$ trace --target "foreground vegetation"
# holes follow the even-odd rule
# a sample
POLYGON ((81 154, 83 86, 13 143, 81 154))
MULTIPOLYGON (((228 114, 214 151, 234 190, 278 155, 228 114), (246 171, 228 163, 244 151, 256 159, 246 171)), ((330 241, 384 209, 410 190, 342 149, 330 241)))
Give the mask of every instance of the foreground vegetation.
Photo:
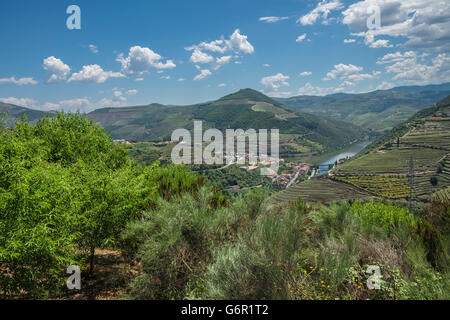
POLYGON ((83 275, 96 272, 95 249, 119 250, 126 263, 137 270, 120 297, 134 299, 450 299, 449 246, 449 191, 439 191, 417 217, 402 206, 381 201, 358 200, 311 207, 298 200, 275 206, 267 199, 271 191, 260 188, 228 197, 201 177, 180 166, 160 167, 157 162, 146 167, 132 162, 123 146, 114 144, 104 130, 80 114, 59 114, 53 118, 43 118, 35 126, 24 121, 11 128, 0 127, 0 298, 58 298, 70 296, 65 287, 67 265, 81 265, 83 275), (382 278, 380 290, 370 290, 366 282, 370 274, 366 273, 368 266, 379 266, 382 278))

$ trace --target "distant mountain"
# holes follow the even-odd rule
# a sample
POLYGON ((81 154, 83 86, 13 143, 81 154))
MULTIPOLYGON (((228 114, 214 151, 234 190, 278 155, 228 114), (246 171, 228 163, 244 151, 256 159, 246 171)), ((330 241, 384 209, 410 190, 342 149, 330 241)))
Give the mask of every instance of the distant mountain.
POLYGON ((450 82, 448 83, 439 84, 435 85, 417 86, 407 86, 395 87, 385 91, 397 91, 414 92, 435 91, 450 91, 450 82))
POLYGON ((404 122, 417 112, 430 106, 450 94, 450 82, 438 85, 399 87, 386 90, 382 90, 360 94, 338 94, 326 96, 299 96, 288 98, 275 98, 278 102, 305 112, 338 120, 344 121, 383 133, 387 132, 398 124, 404 122))
POLYGON ((12 104, 8 104, 0 102, 0 114, 4 113, 7 114, 8 120, 10 124, 15 122, 20 119, 24 113, 26 113, 29 121, 32 123, 36 121, 48 113, 41 111, 35 110, 23 107, 17 106, 12 104))
POLYGON ((286 135, 292 143, 309 147, 311 151, 320 151, 324 149, 340 147, 363 137, 369 133, 360 127, 343 122, 305 113, 293 108, 287 107, 259 92, 251 89, 244 89, 213 102, 188 106, 175 106, 169 107, 158 104, 131 107, 98 109, 87 115, 97 122, 110 132, 115 139, 124 139, 138 141, 145 141, 161 139, 170 139, 171 132, 178 128, 193 129, 194 120, 203 120, 203 129, 216 128, 223 131, 229 128, 236 129, 280 129, 281 134, 286 135))

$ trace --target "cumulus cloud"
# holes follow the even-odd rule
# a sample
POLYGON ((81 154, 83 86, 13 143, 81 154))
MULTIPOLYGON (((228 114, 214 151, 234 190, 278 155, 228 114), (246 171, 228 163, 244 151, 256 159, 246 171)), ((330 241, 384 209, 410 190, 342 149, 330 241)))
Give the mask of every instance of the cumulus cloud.
POLYGON ((28 98, 23 98, 9 97, 7 98, 0 98, 0 101, 4 103, 11 104, 19 106, 28 108, 32 108, 36 106, 36 102, 34 99, 28 98))
POLYGON ((220 39, 221 40, 216 40, 209 42, 201 42, 200 44, 184 48, 188 51, 201 50, 222 53, 222 54, 226 52, 228 48, 227 47, 224 40, 220 39))
POLYGON ((125 58, 123 54, 119 54, 116 60, 121 63, 122 67, 121 72, 126 75, 141 75, 150 70, 150 68, 163 69, 171 69, 176 67, 172 60, 167 60, 164 64, 162 61, 162 57, 147 47, 134 46, 130 48, 127 58, 125 58))
POLYGON ((352 83, 361 81, 367 79, 371 79, 375 78, 382 73, 379 71, 375 71, 371 74, 366 73, 362 73, 363 67, 353 65, 353 64, 339 64, 334 66, 334 68, 329 72, 327 74, 325 78, 322 79, 326 81, 338 79, 338 80, 347 81, 352 83))
POLYGON ((178 77, 177 82, 183 82, 186 80, 183 78, 179 78, 178 77))
POLYGON ((66 79, 70 72, 70 67, 61 60, 52 56, 49 57, 44 59, 43 62, 43 67, 47 72, 46 83, 57 83, 62 81, 66 79))
POLYGON ((221 57, 216 58, 215 62, 212 68, 213 70, 217 70, 222 66, 231 62, 232 56, 223 56, 221 57))
POLYGON ((121 72, 104 71, 98 64, 83 66, 81 71, 77 73, 73 73, 68 82, 72 82, 74 81, 78 82, 91 83, 103 83, 110 78, 116 78, 125 77, 121 72))
POLYGON ((357 41, 354 39, 344 39, 344 43, 348 44, 349 43, 353 43, 357 41))
POLYGON ((91 44, 88 46, 92 53, 93 52, 94 54, 98 54, 99 52, 99 51, 96 45, 91 44))
POLYGON ((263 64, 264 67, 270 67, 270 64, 263 64))
POLYGON ((312 75, 312 72, 305 72, 307 71, 300 73, 300 77, 301 75, 303 77, 312 75))
POLYGON ((427 54, 419 54, 413 51, 408 51, 403 53, 398 52, 387 54, 379 59, 377 63, 385 66, 386 72, 393 75, 393 80, 403 81, 408 84, 427 84, 450 80, 450 56, 446 53, 441 53, 433 57, 432 57, 427 54))
POLYGON ((389 40, 383 39, 375 40, 375 36, 371 34, 366 34, 365 37, 365 43, 368 47, 373 48, 386 48, 393 47, 393 45, 391 45, 389 40))
POLYGON ((280 87, 285 86, 289 86, 288 80, 291 78, 288 76, 286 76, 281 73, 277 73, 277 74, 272 76, 264 77, 261 80, 261 84, 267 88, 275 92, 279 90, 280 87))
POLYGON ((267 23, 275 23, 280 21, 289 19, 290 18, 285 16, 285 17, 270 16, 268 17, 261 17, 260 16, 259 21, 267 23))
MULTIPOLYGON (((443 51, 450 51, 450 42, 448 41, 450 37, 450 2, 441 0, 413 0, 409 1, 397 0, 365 0, 356 2, 343 11, 343 23, 348 25, 355 31, 354 35, 367 38, 369 37, 386 36, 395 37, 401 39, 406 39, 405 46, 413 48, 433 48, 443 51), (376 29, 367 29, 367 20, 371 14, 366 8, 377 6, 380 8, 381 20, 381 27, 376 29)), ((370 37, 366 44, 373 47, 382 46, 384 44, 372 41, 370 37)))
POLYGON ((222 83, 218 84, 219 89, 221 87, 226 87, 226 84, 225 83, 222 83))
POLYGON ((323 23, 327 23, 329 14, 334 10, 339 10, 343 8, 342 3, 338 0, 334 0, 326 1, 328 0, 323 0, 311 11, 307 14, 299 18, 296 22, 305 25, 312 25, 318 21, 316 20, 323 19, 323 23))
POLYGON ((307 35, 306 33, 303 34, 297 37, 296 42, 301 42, 306 39, 307 35))
POLYGON ((253 53, 254 52, 254 48, 251 44, 247 39, 247 36, 245 35, 240 34, 240 30, 236 29, 230 37, 229 40, 226 40, 226 45, 227 43, 228 48, 237 52, 243 52, 249 54, 253 53))
MULTIPOLYGON (((254 52, 254 48, 248 40, 246 35, 241 34, 239 29, 236 29, 228 39, 223 38, 209 42, 202 42, 199 44, 190 46, 185 48, 186 51, 192 51, 189 61, 194 64, 211 64, 210 68, 201 70, 201 73, 196 76, 193 80, 199 80, 203 79, 211 74, 211 70, 216 71, 224 65, 230 63, 233 59, 237 59, 241 58, 240 53, 250 54, 254 52), (223 55, 227 52, 234 53, 234 55, 223 55)), ((233 61, 237 64, 240 64, 240 61, 233 61)), ((201 68, 197 65, 196 67, 199 71, 201 68)))
POLYGON ((195 49, 190 58, 190 61, 193 63, 200 63, 205 64, 214 61, 214 57, 208 54, 203 52, 198 49, 195 49))
POLYGON ((203 79, 211 75, 212 74, 210 70, 206 69, 202 69, 201 71, 200 69, 200 74, 199 74, 194 77, 194 81, 202 80, 203 79))
POLYGON ((34 85, 38 83, 37 81, 30 77, 21 78, 17 79, 15 77, 12 77, 8 78, 0 78, 0 84, 3 83, 10 83, 21 86, 24 85, 34 85))

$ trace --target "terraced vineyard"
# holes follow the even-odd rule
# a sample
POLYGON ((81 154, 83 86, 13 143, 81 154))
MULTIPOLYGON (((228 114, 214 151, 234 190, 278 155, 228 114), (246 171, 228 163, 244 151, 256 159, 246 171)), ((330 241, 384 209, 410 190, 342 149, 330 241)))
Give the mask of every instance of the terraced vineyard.
POLYGON ((368 195, 397 200, 408 198, 409 192, 410 161, 412 157, 414 166, 413 189, 413 196, 419 200, 428 200, 431 195, 450 186, 450 96, 431 108, 428 113, 422 112, 403 125, 408 128, 398 136, 390 134, 386 144, 367 153, 361 152, 362 155, 351 161, 346 162, 330 171, 327 176, 305 182, 281 192, 272 198, 277 201, 286 201, 295 200, 300 197, 309 202, 323 201, 330 202, 346 199, 352 199, 368 195))
POLYGON ((335 176, 331 178, 334 180, 344 182, 352 185, 371 194, 387 198, 396 199, 403 198, 407 197, 409 193, 409 189, 408 180, 406 176, 396 176, 378 175, 373 176, 335 176))
POLYGON ((340 199, 348 199, 369 198, 370 194, 351 185, 339 182, 324 178, 319 178, 308 180, 287 189, 272 196, 271 200, 277 202, 283 202, 294 201, 300 198, 307 202, 313 202, 330 203, 340 199))
POLYGON ((437 192, 438 193, 433 194, 433 198, 440 200, 444 202, 449 202, 450 200, 450 187, 447 188, 442 190, 437 192))

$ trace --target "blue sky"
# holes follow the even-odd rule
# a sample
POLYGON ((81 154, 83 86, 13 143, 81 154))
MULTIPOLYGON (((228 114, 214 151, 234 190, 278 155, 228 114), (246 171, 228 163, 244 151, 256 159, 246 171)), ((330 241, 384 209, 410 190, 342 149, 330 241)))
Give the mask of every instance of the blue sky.
POLYGON ((6 0, 0 2, 0 101, 45 110, 56 109, 89 111, 101 107, 148 104, 153 102, 182 105, 212 100, 242 88, 251 87, 273 96, 320 95, 342 92, 364 92, 401 85, 439 83, 450 81, 450 5, 448 1, 434 0, 373 0, 355 1, 333 0, 226 0, 185 1, 181 0, 85 1, 42 0, 38 1, 6 0), (66 25, 68 5, 77 4, 81 10, 81 30, 69 30, 66 25), (367 26, 367 20, 374 22, 378 10, 381 23, 370 30, 367 26))

